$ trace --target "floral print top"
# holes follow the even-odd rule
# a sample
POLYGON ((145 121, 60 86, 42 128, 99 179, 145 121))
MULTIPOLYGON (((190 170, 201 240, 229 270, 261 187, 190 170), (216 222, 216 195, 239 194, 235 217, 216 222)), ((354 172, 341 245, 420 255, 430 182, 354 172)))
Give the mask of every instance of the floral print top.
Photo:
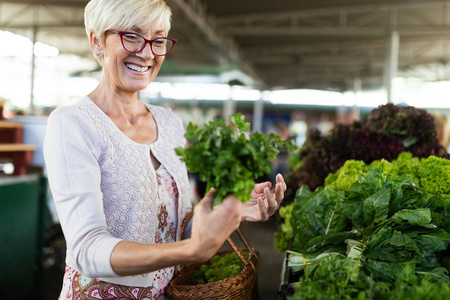
POLYGON ((155 243, 167 243, 174 242, 176 239, 177 217, 178 203, 178 192, 175 181, 162 164, 156 172, 158 188, 158 200, 159 200, 157 212, 158 225, 155 237, 155 243))
MULTIPOLYGON (((67 265, 63 282, 63 288, 59 300, 70 300, 74 299, 78 300, 109 299, 125 299, 148 300, 154 299, 165 300, 165 289, 172 278, 174 273, 174 267, 165 268, 152 273, 155 277, 153 281, 155 285, 148 287, 137 287, 121 285, 107 282, 97 279, 87 277, 67 265)), ((157 225, 155 239, 155 243, 168 243, 176 241, 178 199, 179 195, 175 181, 162 163, 156 171, 158 195, 157 200, 157 225)))

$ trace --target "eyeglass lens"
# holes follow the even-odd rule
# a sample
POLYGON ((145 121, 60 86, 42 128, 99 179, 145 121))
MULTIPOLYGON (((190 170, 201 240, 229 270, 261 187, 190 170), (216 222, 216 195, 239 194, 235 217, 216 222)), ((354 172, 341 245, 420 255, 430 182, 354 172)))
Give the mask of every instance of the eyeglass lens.
MULTIPOLYGON (((123 44, 125 49, 130 52, 139 52, 143 48, 145 41, 141 36, 134 34, 125 34, 122 36, 123 44)), ((157 55, 164 55, 168 53, 171 49, 173 45, 173 41, 165 38, 160 38, 155 40, 151 43, 152 51, 157 55)))

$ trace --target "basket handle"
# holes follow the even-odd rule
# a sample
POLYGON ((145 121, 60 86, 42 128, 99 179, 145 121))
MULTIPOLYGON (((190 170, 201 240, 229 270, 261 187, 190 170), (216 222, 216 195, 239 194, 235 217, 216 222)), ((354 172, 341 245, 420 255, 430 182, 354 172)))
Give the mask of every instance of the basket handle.
POLYGON ((189 222, 193 215, 193 211, 192 211, 188 213, 187 214, 183 220, 182 223, 181 227, 180 240, 183 240, 184 238, 186 228, 189 222))
MULTIPOLYGON (((256 267, 249 259, 245 258, 245 257, 237 246, 231 238, 231 236, 228 236, 226 240, 240 259, 244 265, 244 266, 251 265, 252 269, 256 272, 257 272, 256 267)), ((238 235, 246 247, 250 254, 250 255, 254 255, 257 259, 257 257, 253 249, 249 244, 248 242, 239 228, 237 228, 236 231, 238 235)))
MULTIPOLYGON (((253 262, 252 262, 243 255, 237 246, 231 238, 231 236, 229 236, 226 240, 233 250, 237 255, 244 265, 244 266, 251 265, 252 269, 256 272, 256 267, 253 262)), ((250 245, 248 241, 243 234, 239 228, 237 228, 236 231, 239 237, 246 247, 250 254, 258 258, 258 256, 256 255, 254 250, 250 245)), ((193 211, 190 211, 183 220, 181 228, 181 233, 179 238, 184 239, 184 236, 186 228, 189 222, 193 215, 193 211)))

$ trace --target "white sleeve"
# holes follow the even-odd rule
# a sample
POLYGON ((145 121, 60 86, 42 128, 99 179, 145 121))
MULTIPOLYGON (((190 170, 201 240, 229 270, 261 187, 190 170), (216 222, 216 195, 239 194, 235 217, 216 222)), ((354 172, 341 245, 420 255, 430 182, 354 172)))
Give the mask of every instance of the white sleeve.
POLYGON ((48 174, 48 180, 67 245, 67 259, 74 263, 74 267, 84 275, 93 278, 119 276, 113 271, 110 261, 111 254, 114 248, 121 240, 112 236, 107 230, 106 220, 103 208, 103 196, 100 185, 101 181, 101 174, 98 159, 101 152, 95 140, 94 130, 81 121, 84 117, 68 107, 63 107, 54 111, 49 118, 44 143, 44 156, 48 174))

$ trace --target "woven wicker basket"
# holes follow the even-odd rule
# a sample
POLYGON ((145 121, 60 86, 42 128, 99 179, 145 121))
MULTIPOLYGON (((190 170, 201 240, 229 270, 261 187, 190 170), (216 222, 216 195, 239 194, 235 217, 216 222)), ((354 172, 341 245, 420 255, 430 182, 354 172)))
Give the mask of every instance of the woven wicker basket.
MULTIPOLYGON (((166 294, 171 300, 198 299, 204 299, 255 300, 259 299, 257 284, 257 267, 259 263, 259 256, 256 250, 250 246, 248 242, 239 229, 237 229, 237 233, 244 244, 246 248, 238 248, 231 238, 226 238, 232 249, 216 253, 222 256, 231 252, 235 252, 244 264, 243 270, 238 274, 232 277, 222 280, 205 284, 193 285, 190 284, 190 279, 194 271, 198 270, 202 264, 185 265, 180 270, 175 273, 173 278, 166 289, 166 294), (242 253, 242 251, 249 251, 249 259, 247 260, 242 253)), ((182 226, 182 237, 187 224, 192 216, 190 213, 184 220, 182 226)))

